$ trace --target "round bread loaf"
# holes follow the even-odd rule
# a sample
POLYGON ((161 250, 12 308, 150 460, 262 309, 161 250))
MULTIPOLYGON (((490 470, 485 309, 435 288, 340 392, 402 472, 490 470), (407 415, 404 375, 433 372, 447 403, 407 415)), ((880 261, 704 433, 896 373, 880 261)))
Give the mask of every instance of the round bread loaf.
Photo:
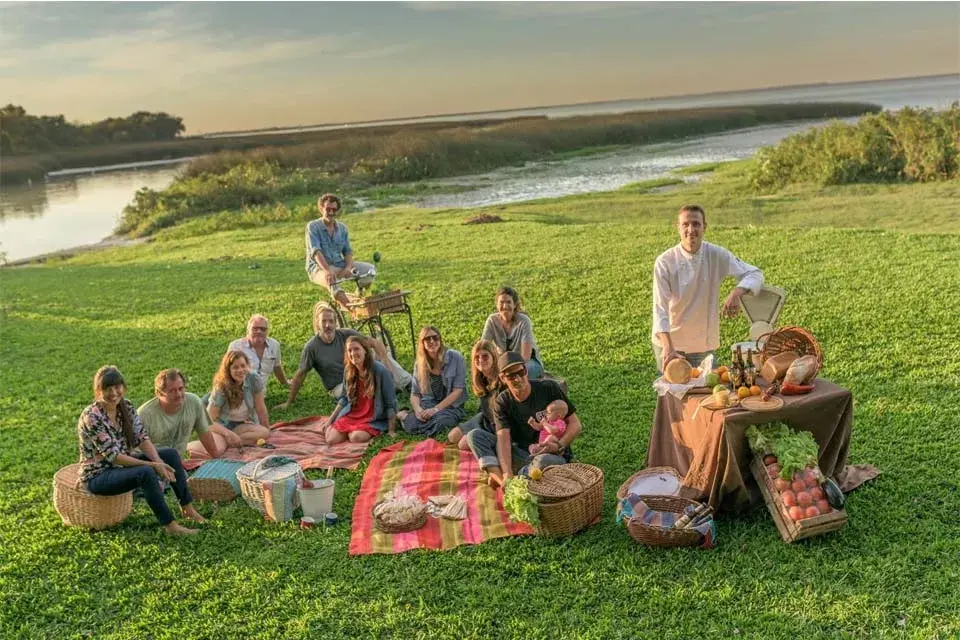
POLYGON ((664 371, 664 378, 669 382, 673 384, 686 384, 691 380, 692 367, 684 358, 675 358, 666 364, 664 371))

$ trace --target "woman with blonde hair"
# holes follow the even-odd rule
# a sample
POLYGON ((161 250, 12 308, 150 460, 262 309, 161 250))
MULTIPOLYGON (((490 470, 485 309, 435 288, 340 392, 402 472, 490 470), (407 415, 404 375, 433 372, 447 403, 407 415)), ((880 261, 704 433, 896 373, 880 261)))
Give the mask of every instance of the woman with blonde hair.
POLYGON ((392 374, 384 365, 374 359, 373 350, 367 347, 363 337, 351 336, 346 339, 344 359, 344 376, 342 386, 343 391, 331 416, 322 424, 327 444, 338 444, 348 440, 352 442, 365 442, 387 431, 394 437, 396 430, 396 393, 392 374))
POLYGON ((185 517, 199 523, 205 519, 195 510, 179 454, 175 449, 167 447, 155 448, 146 432, 133 404, 125 398, 126 387, 124 379, 117 367, 108 364, 97 371, 93 381, 94 402, 83 410, 77 424, 81 465, 80 480, 91 494, 109 496, 122 494, 139 488, 166 533, 173 535, 196 534, 198 530, 185 528, 177 522, 163 498, 162 480, 170 482, 185 517))
POLYGON ((464 417, 463 405, 466 399, 466 370, 465 361, 461 353, 444 345, 440 332, 435 326, 429 325, 422 328, 419 335, 410 399, 413 410, 400 416, 404 430, 410 434, 432 436, 441 431, 456 426, 464 417))
POLYGON ((223 357, 213 380, 213 389, 209 399, 208 412, 211 421, 218 423, 239 436, 244 445, 255 445, 261 439, 266 439, 269 435, 269 420, 264 398, 264 384, 255 373, 251 372, 248 358, 242 351, 229 350, 223 357))
POLYGON ((542 363, 540 351, 535 339, 531 319, 522 308, 519 295, 516 290, 508 286, 502 286, 497 290, 494 300, 497 311, 487 318, 482 332, 481 339, 493 341, 500 353, 511 351, 518 353, 523 357, 530 379, 538 379, 544 376, 544 367, 542 363))
POLYGON ((456 444, 462 450, 469 450, 468 434, 475 429, 480 429, 495 433, 492 403, 503 389, 499 377, 499 371, 497 363, 497 349, 495 344, 486 340, 479 340, 474 344, 471 354, 471 387, 480 404, 480 411, 469 420, 450 431, 447 438, 451 444, 456 444))

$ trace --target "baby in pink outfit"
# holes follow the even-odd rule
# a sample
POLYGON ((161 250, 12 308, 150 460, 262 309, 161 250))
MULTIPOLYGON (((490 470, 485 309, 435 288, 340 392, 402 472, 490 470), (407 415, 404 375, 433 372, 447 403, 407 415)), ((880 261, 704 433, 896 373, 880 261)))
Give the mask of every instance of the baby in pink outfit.
POLYGON ((565 419, 568 411, 568 404, 562 400, 555 400, 546 407, 544 418, 538 421, 531 420, 531 426, 539 432, 538 443, 530 445, 529 449, 530 455, 536 455, 543 453, 548 443, 555 442, 559 446, 559 440, 563 435, 567 427, 565 419))

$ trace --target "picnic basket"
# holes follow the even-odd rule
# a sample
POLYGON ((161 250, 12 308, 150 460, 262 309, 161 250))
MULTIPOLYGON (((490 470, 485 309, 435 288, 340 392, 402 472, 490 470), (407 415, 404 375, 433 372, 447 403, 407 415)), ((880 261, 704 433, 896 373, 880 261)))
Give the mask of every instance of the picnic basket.
MULTIPOLYGON (((628 518, 625 523, 628 534, 637 542, 648 546, 668 548, 678 547, 699 546, 701 539, 700 535, 696 530, 664 528, 659 526, 644 523, 638 518, 628 518)), ((690 505, 699 505, 696 501, 673 495, 644 495, 640 496, 647 506, 654 510, 681 513, 690 505)), ((636 472, 622 484, 617 493, 618 504, 630 493, 630 489, 637 479, 644 476, 665 474, 674 477, 678 487, 682 479, 672 467, 650 467, 636 472)))
POLYGON ((554 537, 571 535, 585 528, 597 519, 602 511, 604 475, 602 470, 597 467, 581 463, 569 463, 550 467, 544 470, 542 478, 536 481, 531 480, 529 484, 530 493, 538 497, 538 507, 540 522, 536 532, 540 535, 554 537))
POLYGON ((380 501, 373 507, 373 518, 375 527, 380 531, 385 533, 392 534, 401 533, 415 530, 425 526, 427 519, 427 512, 425 504, 421 509, 411 509, 409 515, 398 521, 392 522, 386 520, 377 513, 379 506, 386 501, 380 501))
POLYGON ((811 355, 816 356, 820 370, 823 365, 823 354, 819 343, 811 332, 801 327, 793 326, 786 326, 762 335, 757 341, 762 353, 761 364, 771 357, 786 351, 794 351, 800 356, 811 355))
POLYGON ((365 297, 351 296, 347 304, 347 308, 352 317, 357 320, 370 318, 381 314, 397 312, 403 312, 405 305, 405 296, 409 293, 400 289, 365 297))
POLYGON ((202 501, 227 502, 234 500, 241 492, 240 484, 237 478, 237 471, 243 467, 245 463, 226 460, 215 459, 204 462, 188 480, 188 486, 194 499, 202 501))
POLYGON ((235 472, 243 496, 248 505, 263 514, 267 519, 279 522, 292 519, 294 510, 300 506, 298 489, 302 487, 305 477, 299 464, 294 461, 283 463, 282 456, 268 456, 260 460, 250 462, 235 472))
POLYGON ((112 496, 100 496, 89 493, 83 485, 79 483, 80 464, 76 463, 62 468, 55 473, 53 480, 53 502, 56 510, 65 525, 83 527, 96 530, 107 528, 121 523, 131 512, 133 501, 132 491, 112 496))

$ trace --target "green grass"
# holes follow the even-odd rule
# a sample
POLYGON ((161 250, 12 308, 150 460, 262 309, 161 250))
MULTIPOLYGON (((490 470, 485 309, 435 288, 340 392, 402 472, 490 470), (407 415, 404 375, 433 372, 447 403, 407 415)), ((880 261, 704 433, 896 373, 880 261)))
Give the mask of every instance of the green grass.
MULTIPOLYGON (((303 275, 303 224, 299 221, 200 235, 165 233, 149 244, 79 256, 66 262, 0 272, 0 487, 0 637, 174 637, 727 638, 952 638, 960 634, 960 449, 955 408, 960 404, 960 283, 959 184, 797 188, 771 199, 739 195, 743 164, 720 167, 708 183, 683 185, 674 193, 640 195, 627 191, 487 208, 506 220, 504 224, 463 226, 463 210, 423 211, 401 207, 347 217, 358 258, 382 251, 382 281, 412 290, 416 324, 436 323, 450 345, 466 353, 481 330, 498 284, 517 286, 532 317, 547 368, 566 377, 585 429, 576 454, 606 471, 604 519, 595 527, 569 539, 510 538, 443 552, 348 558, 349 519, 363 470, 337 473, 336 509, 344 521, 333 530, 301 533, 293 523, 267 523, 242 503, 200 507, 211 523, 189 541, 165 538, 142 500, 124 525, 98 534, 63 527, 52 507, 50 481, 57 468, 76 461, 75 419, 90 399, 91 375, 103 363, 120 365, 135 403, 148 399, 156 370, 177 365, 190 375, 189 389, 202 394, 228 341, 242 334, 249 314, 262 311, 282 345, 289 375, 310 332, 310 312, 319 292, 303 275), (876 464, 884 474, 848 497, 849 525, 840 532, 792 545, 782 543, 766 510, 719 518, 719 546, 714 550, 646 550, 613 523, 616 489, 644 463, 656 397, 650 385, 656 374, 649 347, 651 270, 655 257, 678 240, 670 224, 679 202, 700 200, 708 211, 708 239, 733 250, 790 293, 781 321, 810 328, 824 346, 827 377, 853 390, 856 412, 849 462, 876 464)), ((273 421, 326 412, 330 404, 312 373, 296 404, 273 421)), ((748 328, 743 318, 722 324, 722 344, 742 339, 748 328)), ((410 346, 397 324, 402 363, 411 364, 410 346)), ((267 392, 270 407, 286 395, 272 382, 267 392)))

